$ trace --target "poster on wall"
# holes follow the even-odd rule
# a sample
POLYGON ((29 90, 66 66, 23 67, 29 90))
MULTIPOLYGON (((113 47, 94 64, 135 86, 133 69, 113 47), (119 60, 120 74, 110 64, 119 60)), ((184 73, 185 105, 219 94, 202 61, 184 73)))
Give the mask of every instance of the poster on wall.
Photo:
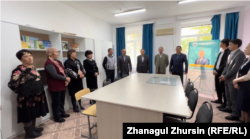
POLYGON ((220 46, 220 40, 214 40, 210 41, 206 41, 190 42, 189 44, 188 61, 189 65, 189 69, 187 77, 187 79, 191 79, 189 80, 194 83, 194 86, 199 92, 200 93, 213 96, 214 98, 215 91, 215 87, 213 71, 214 65, 216 62, 217 57, 219 53, 220 49, 219 44, 220 46))

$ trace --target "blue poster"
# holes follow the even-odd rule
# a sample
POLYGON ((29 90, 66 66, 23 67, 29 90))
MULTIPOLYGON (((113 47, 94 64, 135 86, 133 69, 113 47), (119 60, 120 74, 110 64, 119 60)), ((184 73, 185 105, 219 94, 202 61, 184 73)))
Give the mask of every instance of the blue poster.
POLYGON ((194 84, 195 88, 197 88, 199 92, 204 94, 211 95, 214 97, 215 91, 213 70, 216 62, 216 60, 220 50, 220 40, 213 40, 209 41, 205 41, 191 42, 189 44, 188 61, 189 67, 188 76, 187 78, 191 80, 194 84))

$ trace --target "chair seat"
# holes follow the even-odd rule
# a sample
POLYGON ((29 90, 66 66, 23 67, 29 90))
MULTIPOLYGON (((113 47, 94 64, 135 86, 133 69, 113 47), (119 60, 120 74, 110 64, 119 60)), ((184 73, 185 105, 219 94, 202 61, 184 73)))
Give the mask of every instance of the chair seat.
POLYGON ((188 123, 188 122, 175 119, 167 117, 164 117, 163 119, 163 123, 188 123))
POLYGON ((96 109, 96 104, 95 104, 91 106, 82 112, 82 114, 86 115, 95 116, 96 117, 97 116, 96 109))

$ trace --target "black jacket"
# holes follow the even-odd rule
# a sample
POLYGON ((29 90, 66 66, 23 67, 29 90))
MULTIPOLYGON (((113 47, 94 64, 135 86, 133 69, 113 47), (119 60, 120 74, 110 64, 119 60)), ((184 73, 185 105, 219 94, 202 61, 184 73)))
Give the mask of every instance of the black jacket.
POLYGON ((220 64, 218 70, 216 67, 218 60, 220 56, 221 52, 219 53, 215 64, 214 66, 214 70, 219 74, 217 75, 221 75, 226 65, 228 57, 230 53, 230 51, 231 50, 227 49, 224 51, 224 55, 222 56, 220 64))

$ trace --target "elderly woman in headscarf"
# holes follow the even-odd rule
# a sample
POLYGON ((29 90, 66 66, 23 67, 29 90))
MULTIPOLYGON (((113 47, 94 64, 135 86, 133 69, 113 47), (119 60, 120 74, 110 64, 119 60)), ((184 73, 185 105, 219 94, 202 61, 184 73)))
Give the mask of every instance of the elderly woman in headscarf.
POLYGON ((47 57, 48 57, 46 62, 44 66, 47 78, 48 85, 48 89, 51 95, 52 101, 52 109, 54 117, 54 121, 56 122, 60 122, 60 123, 65 121, 64 117, 65 118, 69 117, 70 115, 65 113, 64 107, 65 99, 65 95, 66 89, 70 81, 70 78, 68 77, 67 76, 64 68, 61 62, 62 61, 57 60, 59 54, 56 48, 52 47, 51 47, 46 50, 47 57))
POLYGON ((44 116, 49 112, 45 93, 43 84, 41 81, 41 77, 39 73, 36 69, 33 64, 33 57, 31 52, 27 50, 21 50, 16 53, 16 57, 23 63, 19 65, 12 71, 12 74, 10 80, 8 84, 9 88, 17 94, 17 113, 18 123, 23 123, 26 135, 24 136, 27 138, 34 138, 38 137, 42 135, 41 131, 43 131, 43 128, 37 128, 35 127, 36 119, 37 118, 41 116, 44 116))

